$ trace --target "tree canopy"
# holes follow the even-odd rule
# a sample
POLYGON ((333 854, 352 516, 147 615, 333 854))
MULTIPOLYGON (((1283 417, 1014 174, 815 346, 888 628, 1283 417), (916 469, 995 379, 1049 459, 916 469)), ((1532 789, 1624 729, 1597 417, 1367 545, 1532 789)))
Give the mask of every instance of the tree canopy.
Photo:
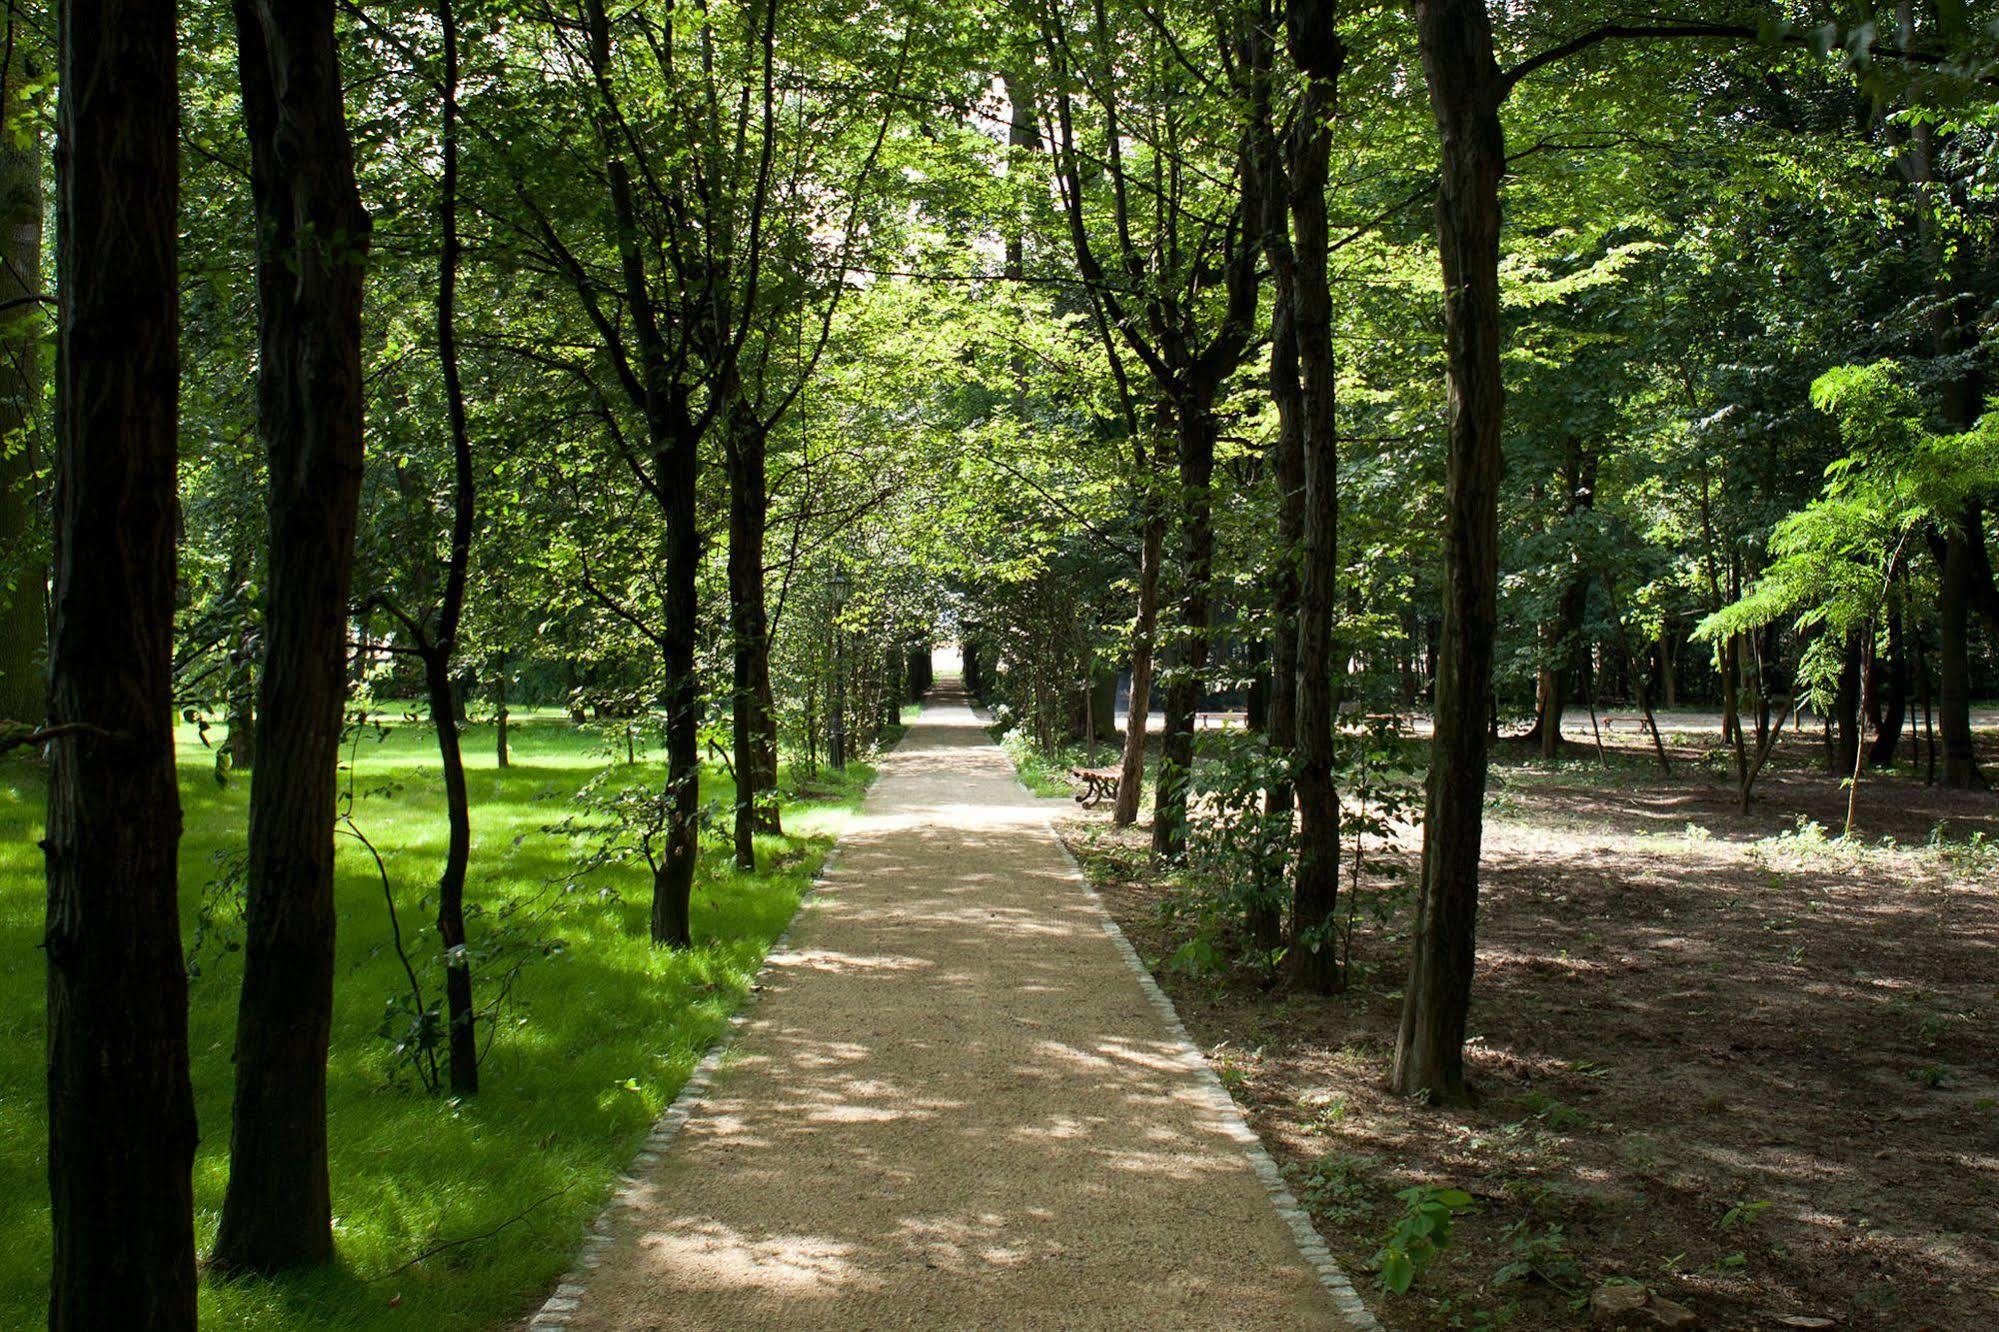
MULTIPOLYGON (((1934 674, 1945 785, 1983 788, 1969 707, 1995 685, 1999 605, 1983 513, 1999 492, 1999 417, 1989 415, 1999 17, 1985 4, 1696 3, 1654 16, 1619 5, 1340 0, 840 0, 363 0, 58 3, 7 6, 4 339, 0 681, 17 741, 50 754, 50 915, 98 941, 50 951, 54 1102, 95 1094, 77 1053, 119 1025, 103 986, 185 1015, 171 856, 182 814, 162 768, 175 720, 196 728, 220 782, 249 781, 233 1169, 213 1270, 269 1273, 330 1256, 325 1081, 344 745, 388 717, 434 729, 450 850, 426 912, 405 1033, 442 1087, 469 1097, 498 1024, 459 727, 491 718, 504 765, 510 716, 547 708, 616 738, 577 808, 596 856, 646 865, 653 944, 692 947, 704 866, 755 872, 781 828, 788 773, 843 765, 890 741, 947 642, 1024 755, 1124 738, 1117 822, 1144 821, 1163 865, 1246 846, 1231 911, 1287 987, 1335 992, 1343 836, 1384 729, 1430 741, 1414 902, 1397 1089, 1442 1101, 1462 1097, 1488 754, 1516 722, 1552 758, 1568 707, 1712 705, 1745 807, 1780 718, 1811 706, 1842 773, 1892 763, 1934 674), (156 835, 84 875, 67 859, 121 819, 156 835), (618 748, 662 756, 643 782, 618 776, 618 748), (118 906, 112 886, 148 877, 151 912, 118 906), (154 962, 121 982, 90 949, 154 962)), ((118 1127, 56 1114, 57 1322, 98 1326, 100 1266, 67 1171, 118 1127)), ((164 1123, 185 1111, 185 1026, 119 1046, 164 1123)), ((165 1326, 191 1309, 192 1278, 132 1286, 129 1326, 165 1326)), ((193 1263, 184 1215, 152 1261, 193 1263)))

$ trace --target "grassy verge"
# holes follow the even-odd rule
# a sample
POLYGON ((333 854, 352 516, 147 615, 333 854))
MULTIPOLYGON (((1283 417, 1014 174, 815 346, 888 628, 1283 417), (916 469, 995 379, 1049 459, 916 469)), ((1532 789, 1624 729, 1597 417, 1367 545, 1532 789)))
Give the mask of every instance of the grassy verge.
MULTIPOLYGON (((1051 750, 1037 745, 1022 727, 1000 732, 996 726, 987 728, 1015 766, 1019 780, 1034 795, 1042 798, 1074 796, 1080 785, 1070 774, 1076 768, 1120 768, 1123 757, 1122 737, 1101 738, 1093 747, 1078 741, 1063 743, 1051 750)), ((1158 736, 1148 738, 1145 778, 1140 790, 1140 807, 1149 807, 1158 759, 1158 736)))
MULTIPOLYGON (((339 944, 330 1086, 332 1177, 339 1262, 326 1270, 278 1282, 206 1283, 200 1302, 204 1325, 269 1328, 486 1327, 527 1313, 562 1271, 616 1176, 737 1004, 873 773, 860 763, 791 788, 783 837, 762 839, 759 874, 733 871, 720 830, 707 835, 694 900, 695 948, 679 954, 650 948, 645 937, 650 884, 643 864, 612 869, 577 887, 562 884, 574 858, 568 837, 542 831, 576 811, 570 797, 607 763, 602 741, 553 716, 534 716, 513 726, 513 766, 496 768, 490 726, 466 737, 474 832, 469 898, 475 942, 504 916, 523 939, 520 966, 475 1099, 435 1098, 392 1071, 389 1042, 380 1034, 385 1004, 404 991, 380 881, 364 849, 342 838, 337 889, 339 944)), ((0 972, 0 1191, 0 1327, 42 1322, 49 1249, 46 1185, 41 938, 44 889, 38 848, 45 794, 41 769, 31 759, 0 763, 0 944, 10 961, 0 972)), ((214 889, 222 862, 243 844, 248 778, 218 786, 210 754, 188 735, 182 752, 184 930, 198 969, 191 988, 192 1067, 202 1139, 194 1166, 198 1238, 204 1252, 214 1233, 226 1178, 233 1031, 241 965, 227 893, 214 889), (195 948, 205 898, 221 903, 195 948)), ((423 726, 402 726, 356 746, 355 821, 385 856, 407 946, 432 985, 440 974, 428 922, 445 830, 433 735, 423 726)), ((725 822, 731 793, 726 774, 704 774, 704 795, 725 822)), ((641 759, 632 777, 657 778, 658 767, 641 759)))
POLYGON ((1060 745, 1052 750, 1039 747, 1018 727, 998 737, 998 742, 1015 766, 1020 781, 1037 797, 1070 796, 1077 790, 1078 782, 1069 774, 1075 768, 1114 767, 1121 761, 1121 751, 1115 742, 1101 741, 1092 749, 1079 743, 1060 745))

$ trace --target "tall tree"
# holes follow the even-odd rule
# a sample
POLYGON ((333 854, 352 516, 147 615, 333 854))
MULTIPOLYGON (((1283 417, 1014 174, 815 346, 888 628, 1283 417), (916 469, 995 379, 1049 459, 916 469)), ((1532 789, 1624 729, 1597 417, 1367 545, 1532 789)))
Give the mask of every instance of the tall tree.
POLYGON ((1287 971, 1293 983, 1323 994, 1341 982, 1332 933, 1341 860, 1338 799, 1333 777, 1337 654, 1333 648, 1339 517, 1338 448, 1326 192, 1338 83, 1347 55, 1338 31, 1336 0, 1288 0, 1286 18, 1289 49, 1304 78, 1292 132, 1287 198, 1296 256, 1292 319, 1302 371, 1300 422, 1303 497, 1300 533, 1302 563, 1296 647, 1297 790, 1299 850, 1287 971))
MULTIPOLYGON (((1916 119, 1900 164, 1914 192, 1917 241, 1933 274, 1932 290, 1924 304, 1924 317, 1941 384, 1939 414, 1949 431, 1969 430, 1984 409, 1986 393, 1975 309, 1961 274, 1953 274, 1939 220, 1949 202, 1953 184, 1938 165, 1948 140, 1926 116, 1916 119)), ((1981 497, 1973 494, 1931 541, 1939 582, 1939 724, 1943 745, 1942 783, 1945 787, 1983 789, 1987 783, 1977 761, 1970 719, 1971 691, 1970 629, 1978 584, 1991 582, 1989 555, 1984 540, 1981 497)), ((1913 5, 1900 5, 1899 44, 1905 49, 1914 43, 1913 5)))
MULTIPOLYGON (((435 15, 441 42, 440 99, 439 245, 435 325, 439 369, 445 395, 447 435, 453 462, 447 551, 435 603, 410 610, 385 593, 374 599, 402 624, 422 665, 429 716, 437 737, 447 819, 446 857, 438 881, 436 926, 445 961, 446 1033, 449 1085, 455 1095, 477 1092, 479 1063, 464 904, 470 849, 470 810, 461 738, 455 664, 466 600, 476 513, 477 487, 457 339, 457 295, 462 244, 459 227, 459 37, 454 0, 437 0, 435 15)), ((430 496, 410 494, 424 529, 422 548, 427 555, 434 543, 429 531, 433 518, 430 496)), ((507 766, 504 693, 496 726, 499 767, 507 766)), ((428 591, 436 582, 428 566, 411 581, 428 591)), ((417 489, 407 470, 398 467, 398 481, 407 494, 417 489)))
MULTIPOLYGON (((1298 266, 1290 216, 1291 180, 1286 148, 1295 146, 1304 126, 1295 121, 1292 135, 1280 136, 1275 122, 1273 48, 1283 19, 1274 6, 1265 6, 1249 39, 1243 64, 1251 82, 1248 99, 1258 141, 1266 213, 1262 240, 1272 279, 1269 382, 1278 425, 1270 451, 1270 475, 1276 493, 1277 545, 1271 579, 1271 682, 1266 735, 1271 752, 1289 763, 1296 744, 1299 671, 1298 605, 1306 494, 1303 393, 1296 322, 1298 266)), ((1281 883, 1258 887, 1247 924, 1260 948, 1274 948, 1281 940, 1281 883)), ((1275 825, 1273 835, 1288 843, 1297 800, 1290 769, 1282 766, 1265 795, 1265 814, 1275 825)))
POLYGON ((1159 450, 1135 433, 1133 444, 1139 486, 1141 543, 1135 613, 1130 638, 1130 678, 1126 729, 1120 765, 1120 780, 1112 820, 1121 828, 1136 821, 1141 798, 1157 643, 1159 590, 1164 551, 1166 512, 1161 498, 1155 458, 1159 450))
POLYGON ((259 358, 257 419, 268 468, 269 554, 255 770, 250 803, 244 976, 236 1039, 230 1175, 212 1261, 223 1272, 265 1272, 328 1260, 332 1250, 326 1111, 326 1063, 332 1011, 334 950, 333 847, 337 763, 347 679, 345 646, 362 455, 361 311, 370 220, 359 199, 343 102, 333 0, 235 0, 241 86, 256 215, 259 358))
MULTIPOLYGON (((441 169, 439 184, 440 247, 436 318, 439 366, 446 394, 447 422, 453 457, 453 499, 445 590, 435 618, 435 633, 423 636, 431 650, 425 656, 427 691, 446 781, 449 828, 446 863, 439 880, 437 928, 445 953, 450 1086, 454 1093, 469 1094, 478 1090, 478 1056, 464 908, 465 883, 470 847, 468 798, 455 718, 448 709, 450 673, 459 638, 471 558, 476 496, 472 448, 458 354, 456 305, 461 244, 458 215, 459 163, 459 41, 453 0, 438 0, 437 15, 442 46, 441 169)), ((506 713, 503 693, 497 727, 498 763, 506 767, 506 713)), ((504 660, 499 683, 504 690, 504 660)))
MULTIPOLYGON (((797 404, 829 344, 882 151, 894 116, 890 99, 854 173, 840 191, 847 208, 835 254, 823 256, 810 239, 818 218, 804 203, 824 149, 842 139, 837 132, 808 133, 802 123, 789 131, 803 141, 786 153, 779 111, 780 0, 766 0, 757 22, 744 27, 742 105, 758 105, 753 134, 758 151, 711 163, 710 178, 729 181, 729 188, 698 191, 709 204, 698 239, 712 269, 701 306, 708 312, 695 342, 706 368, 729 479, 728 579, 731 629, 733 761, 737 785, 733 848, 739 868, 755 868, 754 834, 781 832, 776 800, 778 763, 765 552, 770 506, 768 467, 771 439, 797 404), (773 354, 785 340, 793 345, 789 358, 773 354)), ((886 84, 893 93, 902 89, 913 29, 907 27, 886 84)), ((737 142, 752 126, 746 116, 737 125, 737 142)))
POLYGON ((1434 733, 1426 794, 1421 875, 1393 1080, 1398 1091, 1449 1100, 1464 1094, 1463 1045, 1473 967, 1498 576, 1497 504, 1502 468, 1503 401, 1499 280, 1500 183, 1506 164, 1499 111, 1508 87, 1495 60, 1491 25, 1483 0, 1413 0, 1424 71, 1437 126, 1441 158, 1435 214, 1444 286, 1449 427, 1447 451, 1444 607, 1434 702, 1434 733))
POLYGON ((36 36, 19 0, 13 0, 0 19, 0 112, 6 131, 0 138, 0 717, 32 724, 41 721, 48 691, 43 659, 47 628, 47 548, 36 492, 39 464, 36 435, 43 381, 41 367, 45 315, 42 307, 43 147, 33 95, 39 64, 36 36))
POLYGON ((132 3, 74 0, 63 6, 59 42, 58 307, 54 630, 51 659, 47 865, 49 1165, 53 1238, 49 1314, 50 1329, 193 1329, 197 1317, 191 1169, 197 1129, 188 1066, 187 987, 179 929, 176 865, 181 826, 170 706, 176 557, 179 330, 177 249, 178 123, 175 6, 167 0, 132 3))
POLYGON ((728 564, 732 658, 732 743, 737 785, 734 836, 735 859, 739 869, 755 869, 755 834, 782 832, 775 798, 778 758, 765 573, 765 547, 770 505, 768 474, 769 432, 759 414, 744 403, 725 424, 725 454, 730 485, 728 564))
MULTIPOLYGON (((1189 50, 1152 18, 1130 33, 1113 27, 1105 5, 1098 3, 1083 28, 1054 6, 1043 16, 1043 38, 1054 82, 1054 151, 1058 185, 1080 276, 1106 341, 1114 335, 1143 367, 1170 426, 1177 469, 1179 603, 1175 638, 1167 654, 1165 717, 1151 835, 1155 854, 1176 855, 1184 849, 1197 711, 1206 682, 1213 606, 1214 484, 1218 395, 1250 347, 1261 287, 1258 273, 1264 215, 1254 126, 1224 119, 1213 143, 1203 144, 1172 94, 1188 81, 1219 82, 1212 74, 1184 72, 1189 50), (1144 105, 1147 123, 1126 123, 1126 42, 1141 43, 1157 64, 1155 97, 1144 105), (1142 185, 1150 215, 1132 203, 1140 191, 1127 164, 1127 134, 1145 147, 1153 178, 1142 185), (1199 188, 1217 177, 1189 160, 1201 148, 1214 153, 1229 187, 1223 199, 1203 197, 1199 188), (1086 195, 1095 180, 1107 186, 1105 240, 1099 239, 1086 195), (1079 96, 1094 109, 1099 149, 1086 152, 1079 126, 1079 96), (1112 256, 1114 276, 1099 252, 1112 256)), ((1234 58, 1247 15, 1224 12, 1208 17, 1210 46, 1220 61, 1234 58)), ((1142 702, 1133 690, 1133 729, 1143 732, 1142 702)))

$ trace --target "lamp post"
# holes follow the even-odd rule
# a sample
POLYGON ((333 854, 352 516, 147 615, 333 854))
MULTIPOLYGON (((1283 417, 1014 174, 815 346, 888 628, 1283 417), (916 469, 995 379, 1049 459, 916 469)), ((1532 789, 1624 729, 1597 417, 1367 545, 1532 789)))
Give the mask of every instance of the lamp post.
POLYGON ((829 579, 833 627, 834 698, 830 722, 829 755, 831 767, 843 772, 846 760, 844 634, 840 622, 849 590, 849 580, 843 569, 836 566, 829 579))

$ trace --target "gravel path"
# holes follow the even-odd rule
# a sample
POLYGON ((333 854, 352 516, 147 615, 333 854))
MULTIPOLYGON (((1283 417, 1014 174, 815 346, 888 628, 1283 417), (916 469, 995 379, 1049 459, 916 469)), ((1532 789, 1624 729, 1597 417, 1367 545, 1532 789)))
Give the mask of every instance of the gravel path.
POLYGON ((754 1014, 668 1149, 647 1154, 586 1255, 595 1270, 561 1290, 536 1325, 628 1329, 1230 1328, 1347 1329, 1373 1326, 1355 1307, 1320 1251, 1307 1260, 1234 1111, 1144 987, 1046 822, 1053 802, 1028 798, 963 701, 946 695, 929 706, 888 761, 830 875, 770 964, 754 1014))

